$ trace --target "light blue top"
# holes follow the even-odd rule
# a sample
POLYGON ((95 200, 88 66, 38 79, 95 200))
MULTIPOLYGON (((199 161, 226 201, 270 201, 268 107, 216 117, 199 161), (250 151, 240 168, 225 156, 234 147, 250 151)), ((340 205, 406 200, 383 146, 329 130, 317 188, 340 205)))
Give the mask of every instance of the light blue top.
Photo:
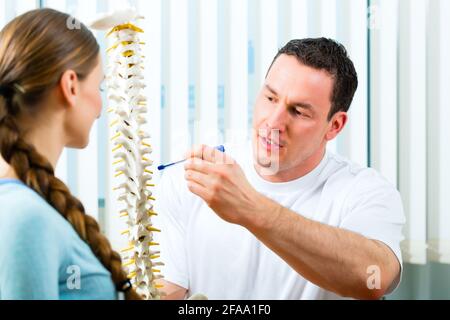
POLYGON ((88 245, 81 239, 68 221, 64 218, 34 191, 18 180, 0 179, 0 299, 6 299, 10 300, 21 299, 45 300, 49 299, 78 300, 92 300, 117 299, 117 294, 110 274, 95 256, 88 245))

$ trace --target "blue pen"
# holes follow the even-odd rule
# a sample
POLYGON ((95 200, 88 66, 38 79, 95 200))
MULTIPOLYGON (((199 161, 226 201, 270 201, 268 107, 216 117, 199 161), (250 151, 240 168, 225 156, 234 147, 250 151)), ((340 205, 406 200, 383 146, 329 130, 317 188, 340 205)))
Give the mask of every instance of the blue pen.
MULTIPOLYGON (((159 171, 161 171, 169 167, 186 161, 188 159, 183 159, 183 160, 165 165, 160 165, 158 168, 159 171)), ((225 147, 222 145, 218 146, 215 149, 219 150, 221 152, 225 152, 225 147)))

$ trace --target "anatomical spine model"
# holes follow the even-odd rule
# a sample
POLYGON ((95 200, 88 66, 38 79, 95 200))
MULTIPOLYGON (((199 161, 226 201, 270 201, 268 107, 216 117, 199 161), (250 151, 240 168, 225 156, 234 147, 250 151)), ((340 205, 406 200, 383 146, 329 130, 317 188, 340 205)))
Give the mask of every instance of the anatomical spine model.
POLYGON ((95 29, 109 30, 107 36, 109 43, 106 80, 108 89, 109 112, 111 116, 111 147, 113 155, 114 178, 117 184, 114 189, 121 204, 118 214, 126 220, 127 229, 121 233, 128 238, 128 246, 122 250, 124 264, 134 288, 146 299, 160 299, 163 293, 159 291, 161 286, 156 284, 155 280, 162 278, 159 268, 164 264, 158 261, 159 257, 158 244, 153 241, 153 232, 161 232, 152 225, 151 217, 157 214, 153 212, 152 181, 152 176, 150 155, 152 150, 149 140, 150 136, 145 130, 147 107, 147 98, 143 95, 144 83, 144 57, 142 53, 143 44, 141 37, 144 31, 137 26, 135 21, 141 19, 134 10, 128 9, 106 15, 92 23, 91 27, 95 29))

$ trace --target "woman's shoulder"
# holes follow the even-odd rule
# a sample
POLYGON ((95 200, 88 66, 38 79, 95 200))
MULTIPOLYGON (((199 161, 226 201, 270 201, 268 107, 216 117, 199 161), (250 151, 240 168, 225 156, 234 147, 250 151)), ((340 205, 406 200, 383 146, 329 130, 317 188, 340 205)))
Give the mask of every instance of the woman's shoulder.
POLYGON ((0 220, 8 220, 10 219, 17 220, 24 217, 27 220, 35 218, 50 218, 54 210, 38 193, 19 181, 10 180, 0 183, 0 220))
POLYGON ((57 234, 64 231, 65 219, 49 204, 37 193, 22 183, 14 181, 3 182, 0 185, 0 234, 13 236, 14 237, 19 234, 30 239, 40 239, 35 235, 44 233, 49 236, 57 234))

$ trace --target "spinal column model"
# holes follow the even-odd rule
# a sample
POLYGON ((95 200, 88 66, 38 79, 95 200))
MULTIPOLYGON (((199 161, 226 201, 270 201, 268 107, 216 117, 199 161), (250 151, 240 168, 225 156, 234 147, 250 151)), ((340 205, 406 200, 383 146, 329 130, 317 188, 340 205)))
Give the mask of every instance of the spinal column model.
POLYGON ((149 141, 149 134, 145 133, 144 125, 146 121, 145 117, 147 113, 146 98, 143 94, 144 86, 142 44, 139 36, 144 32, 132 22, 141 18, 132 10, 123 10, 103 17, 90 25, 94 28, 110 30, 106 37, 109 39, 107 80, 109 111, 111 115, 111 147, 113 154, 113 163, 117 185, 114 189, 122 206, 119 210, 120 216, 126 219, 127 229, 121 233, 128 237, 128 247, 122 250, 124 265, 135 288, 145 299, 159 299, 163 293, 157 290, 161 287, 155 284, 156 279, 163 278, 158 268, 163 262, 158 262, 159 252, 154 248, 159 245, 153 241, 153 232, 161 232, 152 225, 151 218, 154 214, 152 202, 153 200, 151 188, 155 186, 151 183, 152 177, 150 154, 152 150, 149 141))

